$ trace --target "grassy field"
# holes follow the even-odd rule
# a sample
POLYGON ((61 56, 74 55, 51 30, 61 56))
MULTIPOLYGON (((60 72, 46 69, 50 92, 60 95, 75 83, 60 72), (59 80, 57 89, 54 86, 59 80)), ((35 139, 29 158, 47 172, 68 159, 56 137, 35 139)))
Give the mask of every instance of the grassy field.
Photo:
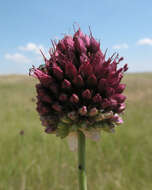
MULTIPOLYGON (((77 177, 77 152, 70 152, 66 140, 61 140, 53 135, 48 135, 43 132, 43 128, 40 123, 38 115, 35 110, 35 103, 33 99, 35 96, 35 90, 34 86, 36 82, 33 78, 22 76, 0 76, 0 163, 0 190, 78 190, 77 177), (24 130, 24 134, 20 135, 20 130, 24 130)), ((88 190, 152 190, 152 100, 152 74, 130 74, 126 75, 125 80, 127 87, 125 93, 128 97, 127 102, 127 109, 124 117, 125 123, 120 127, 118 127, 115 134, 102 133, 101 140, 97 143, 87 140, 87 163, 88 185, 88 190)))

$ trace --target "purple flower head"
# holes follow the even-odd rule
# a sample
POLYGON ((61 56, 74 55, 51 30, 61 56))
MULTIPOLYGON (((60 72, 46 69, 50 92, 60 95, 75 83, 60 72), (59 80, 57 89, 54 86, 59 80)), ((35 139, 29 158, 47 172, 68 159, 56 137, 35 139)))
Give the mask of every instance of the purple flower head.
POLYGON ((73 130, 77 130, 73 126, 77 126, 78 129, 85 125, 88 129, 93 128, 105 128, 102 126, 108 126, 110 130, 114 126, 122 123, 122 118, 118 115, 125 111, 125 101, 126 97, 122 94, 126 86, 127 85, 121 83, 124 73, 128 68, 127 64, 120 68, 118 68, 118 64, 123 61, 123 57, 119 57, 118 55, 114 54, 109 58, 106 59, 106 55, 102 53, 99 42, 93 37, 92 33, 89 35, 84 35, 80 28, 74 34, 73 36, 66 35, 64 38, 57 42, 53 42, 53 48, 49 50, 50 56, 48 60, 42 53, 45 63, 44 65, 37 68, 33 67, 30 71, 30 74, 39 80, 39 84, 36 85, 37 95, 37 110, 41 118, 42 124, 46 127, 45 132, 48 133, 55 133, 62 137, 66 136, 73 130))

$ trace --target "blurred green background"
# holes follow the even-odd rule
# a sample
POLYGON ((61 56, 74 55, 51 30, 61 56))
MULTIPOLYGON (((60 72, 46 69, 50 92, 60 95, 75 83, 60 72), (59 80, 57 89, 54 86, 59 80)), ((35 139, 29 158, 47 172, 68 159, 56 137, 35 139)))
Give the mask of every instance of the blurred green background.
MULTIPOLYGON (((40 123, 38 114, 35 110, 35 88, 36 80, 27 76, 21 75, 10 75, 6 76, 0 76, 0 163, 0 190, 78 190, 77 173, 77 152, 70 152, 66 139, 62 140, 52 135, 48 135, 43 132, 43 128, 40 123), (24 134, 20 135, 23 130, 24 134)), ((116 133, 112 134, 102 133, 100 141, 96 143, 91 140, 87 139, 87 164, 88 186, 88 190, 148 190, 152 189, 152 137, 152 73, 146 74, 126 74, 124 81, 127 85, 125 93, 127 96, 127 108, 123 117, 125 121, 123 125, 117 128, 116 133)))

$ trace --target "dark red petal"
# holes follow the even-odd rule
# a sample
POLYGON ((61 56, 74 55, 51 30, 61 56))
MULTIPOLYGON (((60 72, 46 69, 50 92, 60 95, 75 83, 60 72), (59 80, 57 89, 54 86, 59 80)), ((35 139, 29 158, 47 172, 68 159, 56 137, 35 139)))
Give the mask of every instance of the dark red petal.
POLYGON ((85 89, 87 90, 83 91, 82 96, 84 99, 91 99, 91 95, 92 97, 90 90, 89 89, 85 89))
POLYGON ((72 96, 70 98, 70 102, 74 103, 78 103, 79 102, 79 98, 76 94, 72 94, 72 96))
POLYGON ((41 103, 38 102, 37 107, 38 108, 36 108, 38 112, 42 115, 46 115, 50 113, 50 111, 51 111, 49 107, 46 106, 41 103))
POLYGON ((67 95, 62 93, 59 97, 59 100, 63 102, 65 102, 67 99, 68 98, 67 95))
POLYGON ((101 63, 97 63, 93 65, 94 74, 96 75, 97 79, 100 79, 102 77, 103 73, 102 64, 101 63))
POLYGON ((43 85, 47 87, 53 82, 53 78, 42 71, 40 69, 36 69, 33 67, 30 72, 30 76, 31 75, 39 79, 39 80, 43 85))
POLYGON ((93 73, 92 75, 88 77, 87 82, 89 86, 96 86, 97 84, 97 79, 95 75, 93 73))
POLYGON ((53 68, 52 66, 53 73, 56 78, 60 80, 64 79, 63 78, 63 72, 59 66, 54 66, 53 68))
POLYGON ((76 86, 81 87, 85 84, 84 83, 82 76, 81 78, 81 75, 78 75, 74 78, 73 82, 76 86))
POLYGON ((54 83, 50 85, 49 88, 54 94, 58 94, 58 85, 55 83, 54 83))
POLYGON ((118 77, 114 77, 116 78, 112 78, 108 79, 108 85, 114 88, 116 88, 118 85, 120 81, 118 77))
POLYGON ((82 64, 81 65, 79 69, 79 73, 80 72, 82 76, 87 77, 88 77, 93 74, 93 70, 92 65, 88 62, 86 62, 82 64))
POLYGON ((57 45, 57 50, 61 51, 65 51, 66 49, 66 47, 64 43, 64 40, 60 40, 58 44, 57 45))
POLYGON ((75 66, 71 63, 67 63, 65 67, 65 73, 67 76, 68 77, 71 79, 73 79, 77 74, 77 70, 75 66))
POLYGON ((91 37, 90 42, 90 49, 92 53, 96 53, 100 48, 100 43, 96 41, 93 37, 91 37))
POLYGON ((98 92, 93 98, 93 102, 96 103, 101 103, 102 99, 102 98, 98 92))
POLYGON ((66 47, 69 47, 73 49, 74 48, 74 44, 73 37, 71 36, 65 36, 64 39, 64 45, 65 43, 66 47))
POLYGON ((71 88, 71 84, 70 81, 67 80, 67 79, 64 79, 63 83, 62 81, 62 88, 65 89, 70 89, 71 88))
POLYGON ((82 37, 83 40, 87 48, 90 46, 90 39, 88 35, 86 35, 82 37))
POLYGON ((80 37, 76 37, 74 40, 75 42, 75 46, 76 50, 80 53, 85 53, 86 51, 85 43, 84 42, 80 37))
POLYGON ((40 84, 36 84, 36 86, 35 84, 36 90, 43 89, 44 88, 42 84, 38 83, 40 84))
POLYGON ((117 94, 118 93, 122 93, 124 90, 126 86, 126 84, 119 84, 119 85, 116 89, 117 94))
POLYGON ((115 92, 115 90, 111 87, 107 87, 106 90, 106 95, 108 96, 112 96, 115 92))
POLYGON ((127 97, 121 94, 116 94, 111 97, 119 102, 119 103, 123 103, 125 100, 126 98, 127 97))
POLYGON ((76 31, 73 38, 77 38, 78 37, 83 38, 84 35, 80 28, 79 28, 77 32, 76 31))
POLYGON ((116 113, 120 113, 125 110, 126 105, 124 104, 126 103, 121 103, 123 104, 120 104, 116 111, 118 112, 116 113))
POLYGON ((111 107, 115 107, 119 104, 118 103, 115 99, 111 98, 110 101, 110 105, 111 107))
POLYGON ((39 98, 44 102, 48 103, 52 103, 52 98, 51 100, 50 96, 46 95, 40 96, 39 94, 38 98, 39 98))
POLYGON ((109 100, 108 99, 104 99, 102 103, 102 107, 103 109, 108 108, 111 104, 109 100))
POLYGON ((57 103, 56 103, 52 105, 52 107, 55 111, 60 112, 62 111, 62 107, 57 103))
POLYGON ((84 53, 82 53, 80 57, 80 63, 82 64, 89 61, 87 55, 84 53))
POLYGON ((40 84, 38 84, 37 86, 36 84, 36 89, 38 96, 43 96, 47 93, 45 88, 40 84))
POLYGON ((105 91, 105 89, 107 85, 107 80, 102 78, 101 78, 99 82, 98 87, 98 88, 101 93, 104 89, 105 91))

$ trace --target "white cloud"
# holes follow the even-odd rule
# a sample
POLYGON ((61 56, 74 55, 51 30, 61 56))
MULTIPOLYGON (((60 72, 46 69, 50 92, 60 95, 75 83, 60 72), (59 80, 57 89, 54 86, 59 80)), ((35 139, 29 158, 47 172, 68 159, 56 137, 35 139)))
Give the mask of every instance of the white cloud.
POLYGON ((123 49, 127 49, 128 47, 129 46, 125 43, 121 43, 123 44, 117 44, 112 47, 112 48, 116 50, 123 49))
POLYGON ((11 54, 8 53, 4 55, 5 59, 10 60, 8 61, 12 61, 16 63, 29 63, 32 61, 30 59, 23 55, 19 53, 11 54))
POLYGON ((152 38, 144 38, 137 41, 138 46, 139 45, 151 45, 152 47, 152 38))
POLYGON ((44 51, 44 47, 42 45, 38 45, 30 42, 31 43, 28 43, 24 46, 19 46, 18 48, 19 50, 33 52, 37 54, 40 54, 40 48, 43 52, 44 51))

